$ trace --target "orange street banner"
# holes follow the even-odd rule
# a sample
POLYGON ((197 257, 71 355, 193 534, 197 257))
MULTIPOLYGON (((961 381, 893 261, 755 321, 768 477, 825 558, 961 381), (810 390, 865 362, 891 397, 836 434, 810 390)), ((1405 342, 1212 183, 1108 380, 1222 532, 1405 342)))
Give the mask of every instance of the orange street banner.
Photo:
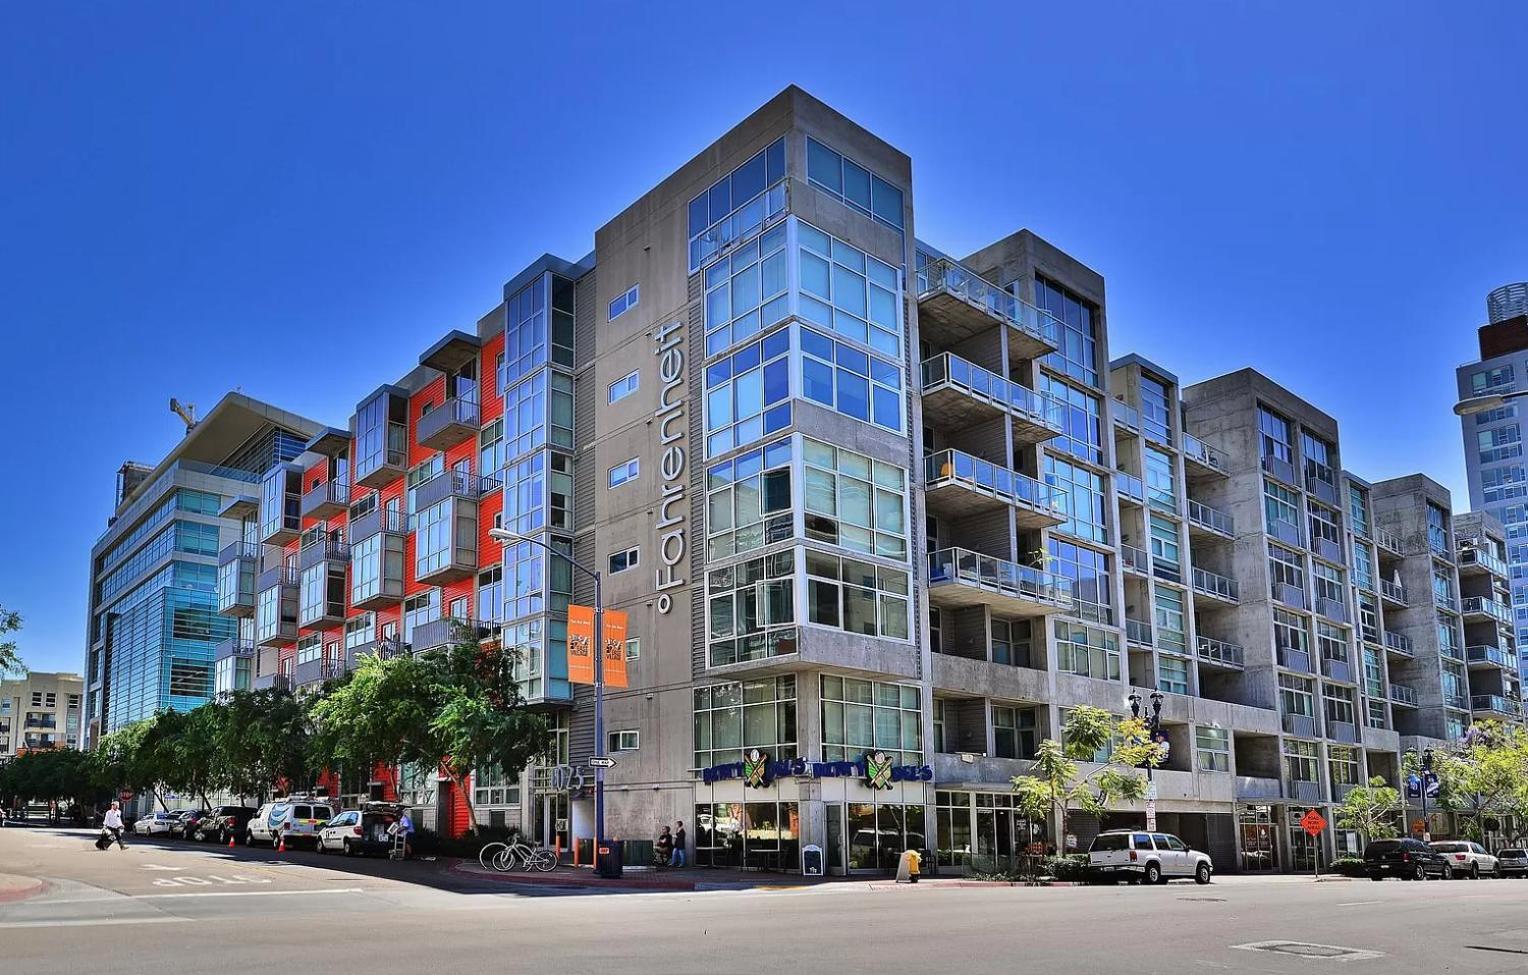
POLYGON ((625 647, 628 637, 628 614, 624 611, 606 609, 603 614, 604 642, 604 681, 608 687, 626 688, 628 684, 626 665, 625 647))
POLYGON ((594 638, 593 607, 571 604, 568 609, 568 677, 571 683, 594 684, 594 660, 593 656, 594 638))

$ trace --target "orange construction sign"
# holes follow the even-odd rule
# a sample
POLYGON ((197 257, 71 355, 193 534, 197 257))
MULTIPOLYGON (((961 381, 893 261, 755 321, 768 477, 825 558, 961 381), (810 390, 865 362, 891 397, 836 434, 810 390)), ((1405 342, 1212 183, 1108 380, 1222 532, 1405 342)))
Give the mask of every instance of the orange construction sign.
POLYGON ((1301 817, 1300 824, 1305 832, 1313 838, 1319 835, 1327 826, 1327 822, 1318 810, 1311 809, 1301 817))
POLYGON ((594 640, 593 607, 571 604, 569 608, 567 641, 568 665, 568 677, 571 683, 594 684, 594 661, 593 654, 594 640))
POLYGON ((604 648, 603 677, 605 684, 610 687, 621 688, 629 687, 626 665, 626 644, 628 637, 628 616, 625 611, 608 609, 603 612, 603 644, 604 648))

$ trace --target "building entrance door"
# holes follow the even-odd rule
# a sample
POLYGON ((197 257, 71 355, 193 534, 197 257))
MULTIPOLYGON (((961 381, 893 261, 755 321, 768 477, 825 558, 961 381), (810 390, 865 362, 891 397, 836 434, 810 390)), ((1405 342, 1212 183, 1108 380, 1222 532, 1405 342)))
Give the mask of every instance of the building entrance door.
POLYGON ((1241 866, 1245 872, 1271 871, 1277 868, 1277 858, 1274 847, 1274 834, 1272 824, 1272 808, 1265 806, 1248 806, 1242 808, 1239 818, 1239 843, 1241 866))
POLYGON ((569 817, 570 813, 567 793, 549 791, 541 793, 540 812, 536 825, 536 838, 542 845, 567 851, 570 847, 569 817))

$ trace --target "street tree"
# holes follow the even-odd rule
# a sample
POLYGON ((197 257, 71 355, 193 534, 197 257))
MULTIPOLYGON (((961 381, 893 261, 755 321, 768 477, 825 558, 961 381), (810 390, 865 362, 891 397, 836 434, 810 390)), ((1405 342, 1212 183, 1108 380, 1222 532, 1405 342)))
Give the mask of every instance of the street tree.
POLYGON ((1386 784, 1385 779, 1376 776, 1370 779, 1367 785, 1353 788, 1335 810, 1337 827, 1359 832, 1365 843, 1373 840, 1392 838, 1400 834, 1396 820, 1401 811, 1400 792, 1386 784))
POLYGON ((1494 721, 1483 721, 1472 726, 1468 734, 1455 745, 1434 751, 1433 769, 1438 776, 1441 789, 1440 804, 1444 808, 1467 816, 1466 832, 1477 840, 1485 839, 1487 817, 1500 816, 1505 809, 1519 801, 1519 794, 1528 787, 1528 735, 1521 727, 1494 721))
POLYGON ((207 793, 223 786, 226 767, 220 756, 217 728, 224 718, 216 703, 208 703, 186 713, 170 709, 157 714, 144 740, 151 756, 150 763, 162 787, 181 795, 198 797, 204 808, 211 805, 207 793))
POLYGON ((23 675, 27 672, 15 641, 2 638, 21 629, 22 619, 19 613, 5 609, 4 605, 0 605, 0 678, 8 674, 23 675))
POLYGON ((311 723, 306 705, 286 690, 270 688, 253 691, 234 691, 220 698, 213 706, 219 709, 216 720, 208 721, 202 730, 213 742, 208 782, 235 794, 265 800, 278 784, 290 789, 306 782, 314 772, 311 723))
POLYGON ((330 768, 368 768, 377 763, 438 769, 451 779, 467 808, 472 831, 478 830, 467 778, 475 768, 520 769, 545 752, 551 737, 545 718, 527 708, 516 674, 516 654, 496 643, 482 646, 464 626, 449 646, 419 654, 386 658, 364 655, 349 676, 331 686, 312 708, 317 757, 330 768))
POLYGON ((163 799, 154 792, 159 773, 154 751, 149 747, 148 738, 154 723, 153 719, 143 719, 124 726, 103 736, 93 755, 98 780, 114 791, 125 788, 138 792, 150 792, 164 806, 163 799))
POLYGON ((1119 718, 1103 709, 1082 705, 1067 712, 1064 722, 1062 740, 1044 739, 1037 748, 1033 774, 1013 777, 1012 785, 1022 812, 1059 821, 1062 840, 1056 847, 1062 851, 1072 809, 1100 816, 1112 805, 1145 797, 1148 782, 1138 769, 1158 767, 1166 756, 1165 746, 1152 740, 1147 723, 1139 718, 1119 718), (1084 772, 1082 763, 1096 763, 1096 767, 1084 772))

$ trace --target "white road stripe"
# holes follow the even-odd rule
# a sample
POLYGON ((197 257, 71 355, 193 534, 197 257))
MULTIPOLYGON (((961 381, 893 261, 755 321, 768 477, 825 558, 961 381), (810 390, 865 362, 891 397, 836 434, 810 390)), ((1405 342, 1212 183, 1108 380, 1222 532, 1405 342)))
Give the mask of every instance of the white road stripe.
POLYGON ((79 898, 32 902, 34 906, 43 906, 57 904, 71 904, 109 902, 127 899, 170 899, 208 897, 232 897, 298 895, 321 895, 345 893, 365 893, 365 888, 333 888, 306 890, 215 891, 136 895, 124 894, 114 896, 79 898))
POLYGON ((1384 902, 1377 900, 1369 900, 1365 901, 1361 901, 1340 903, 1335 906, 1339 907, 1346 907, 1370 905, 1379 904, 1384 902))

